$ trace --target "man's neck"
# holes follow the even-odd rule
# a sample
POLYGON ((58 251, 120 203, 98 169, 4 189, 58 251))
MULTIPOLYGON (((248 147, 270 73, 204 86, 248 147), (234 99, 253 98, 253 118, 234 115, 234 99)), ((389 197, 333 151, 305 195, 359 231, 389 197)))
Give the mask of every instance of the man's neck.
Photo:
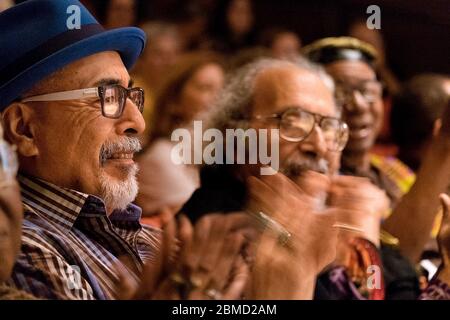
POLYGON ((342 158, 342 167, 356 172, 365 172, 369 171, 370 167, 370 153, 367 151, 362 151, 360 152, 347 152, 343 153, 342 158))

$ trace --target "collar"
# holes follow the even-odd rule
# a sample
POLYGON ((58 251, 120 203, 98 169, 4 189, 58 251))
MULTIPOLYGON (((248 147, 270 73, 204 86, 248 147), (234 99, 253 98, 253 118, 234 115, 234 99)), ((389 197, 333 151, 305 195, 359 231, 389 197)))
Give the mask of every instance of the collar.
MULTIPOLYGON (((69 231, 74 225, 78 218, 85 217, 83 218, 107 217, 105 205, 102 199, 96 196, 80 192, 72 189, 60 187, 54 184, 38 178, 25 175, 19 173, 18 178, 20 186, 24 205, 29 207, 32 211, 39 212, 40 216, 69 231)), ((141 209, 135 205, 131 204, 124 210, 115 210, 109 217, 110 221, 125 222, 139 222, 141 215, 141 209)))

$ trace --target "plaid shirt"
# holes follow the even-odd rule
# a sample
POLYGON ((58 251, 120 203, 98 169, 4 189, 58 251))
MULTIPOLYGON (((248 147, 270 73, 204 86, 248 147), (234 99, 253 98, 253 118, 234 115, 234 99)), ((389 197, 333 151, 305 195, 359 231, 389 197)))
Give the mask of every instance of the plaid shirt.
POLYGON ((116 211, 107 216, 103 201, 97 197, 57 186, 36 178, 19 176, 24 207, 24 216, 21 252, 16 264, 9 284, 41 298, 52 299, 114 299, 114 285, 118 279, 113 265, 119 263, 118 258, 123 257, 130 261, 135 273, 142 270, 143 263, 153 259, 159 247, 160 230, 140 225, 141 209, 131 203, 125 211, 116 211))

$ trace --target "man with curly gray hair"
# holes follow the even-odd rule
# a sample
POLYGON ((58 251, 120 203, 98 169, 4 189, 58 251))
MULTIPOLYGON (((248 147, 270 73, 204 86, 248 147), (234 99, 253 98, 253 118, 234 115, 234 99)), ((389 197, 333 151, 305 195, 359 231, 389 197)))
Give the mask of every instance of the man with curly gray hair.
MULTIPOLYGON (((272 143, 272 157, 276 147, 280 147, 281 152, 287 151, 289 154, 283 154, 273 162, 281 161, 281 171, 287 175, 298 174, 301 168, 314 170, 325 173, 329 171, 330 154, 326 155, 328 149, 334 151, 341 149, 345 145, 346 137, 346 125, 339 120, 340 113, 333 101, 334 83, 321 67, 303 58, 299 58, 295 62, 290 61, 271 59, 262 59, 244 66, 229 77, 227 84, 207 118, 207 127, 220 130, 226 137, 226 144, 235 146, 234 141, 237 137, 236 146, 243 140, 238 134, 232 135, 226 134, 232 129, 278 129, 282 139, 274 146, 272 143), (289 77, 293 70, 301 70, 308 78, 314 78, 328 98, 326 102, 319 99, 313 99, 319 104, 323 104, 327 110, 317 114, 327 116, 317 124, 323 128, 328 146, 319 146, 319 152, 314 148, 307 147, 308 151, 302 155, 295 153, 290 154, 289 147, 299 142, 303 145, 308 145, 314 135, 314 117, 308 113, 308 106, 302 107, 302 101, 293 101, 275 108, 269 105, 270 101, 265 100, 266 104, 255 104, 255 99, 259 99, 261 95, 273 95, 266 97, 272 100, 289 89, 289 85, 284 88, 272 87, 275 91, 271 93, 272 83, 268 84, 269 89, 255 90, 259 83, 264 83, 263 74, 272 74, 276 70, 284 70, 286 74, 280 73, 279 77, 289 77), (301 127, 293 128, 294 121, 301 127)), ((252 144, 248 143, 245 150, 246 156, 256 153, 261 154, 261 150, 252 149, 252 144)), ((289 80, 277 79, 278 84, 283 83, 290 84, 289 80)), ((310 90, 303 90, 301 97, 306 96, 310 90)), ((278 166, 272 167, 273 169, 278 170, 278 166)), ((269 163, 259 163, 264 166, 269 163)), ((262 147, 260 142, 257 147, 262 147)), ((234 163, 232 160, 226 163, 234 163)))
MULTIPOLYGON (((181 210, 194 220, 210 212, 224 212, 245 211, 274 228, 279 237, 283 238, 280 247, 268 249, 262 244, 256 252, 251 249, 244 256, 255 268, 249 283, 254 292, 260 292, 262 298, 293 299, 312 299, 315 280, 321 270, 334 260, 336 248, 336 228, 332 227, 335 220, 334 210, 325 203, 327 190, 330 184, 329 175, 337 170, 336 159, 346 142, 347 126, 340 119, 340 113, 334 102, 332 80, 318 67, 302 59, 297 62, 263 59, 244 66, 231 76, 208 118, 208 127, 220 131, 224 137, 223 153, 227 160, 204 166, 201 172, 201 186, 181 210), (279 172, 267 176, 259 170, 268 163, 260 162, 256 164, 229 161, 230 144, 234 147, 233 157, 248 159, 256 152, 261 156, 261 151, 254 148, 263 148, 266 154, 278 154, 279 172), (286 282, 269 278, 282 268, 286 282), (258 143, 251 143, 252 131, 265 132, 268 136, 257 134, 258 143), (238 146, 243 140, 246 145, 244 158, 238 153, 243 151, 238 146), (292 250, 286 255, 282 244, 288 241, 292 250), (244 130, 244 134, 229 135, 230 130, 239 131, 244 130), (295 259, 290 255, 298 253, 301 259, 295 259), (268 296, 263 293, 271 292, 272 296, 268 296)), ((278 169, 271 164, 273 170, 278 169)))

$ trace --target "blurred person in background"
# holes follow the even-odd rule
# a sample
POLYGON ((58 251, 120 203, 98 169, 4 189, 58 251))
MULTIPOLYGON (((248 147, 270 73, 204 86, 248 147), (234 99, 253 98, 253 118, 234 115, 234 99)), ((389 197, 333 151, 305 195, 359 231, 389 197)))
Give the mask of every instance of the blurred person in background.
POLYGON ((240 50, 235 54, 230 57, 227 62, 227 73, 231 73, 242 67, 247 64, 251 63, 263 58, 271 58, 272 56, 270 50, 264 47, 260 46, 252 47, 240 50))
POLYGON ((266 30, 262 33, 261 42, 266 48, 270 49, 271 53, 274 58, 281 59, 293 59, 297 58, 300 54, 301 44, 301 40, 299 36, 294 32, 288 29, 282 28, 271 28, 266 30))
POLYGON ((187 128, 191 130, 194 120, 201 120, 201 114, 207 112, 224 83, 224 70, 222 61, 215 53, 201 52, 194 52, 185 55, 169 72, 156 97, 154 114, 150 126, 149 141, 138 159, 140 170, 138 177, 140 191, 136 202, 142 207, 144 216, 151 217, 157 220, 145 220, 158 225, 162 213, 169 213, 169 217, 177 212, 199 185, 199 168, 194 165, 176 165, 171 158, 171 151, 175 143, 171 141, 172 132, 178 128, 187 128))
POLYGON ((400 83, 394 73, 390 70, 386 55, 386 45, 382 34, 379 29, 370 29, 367 27, 367 23, 365 19, 356 19, 348 26, 348 36, 358 39, 373 46, 377 52, 377 73, 385 85, 385 88, 391 96, 397 94, 400 88, 400 83))
MULTIPOLYGON (((421 244, 429 239, 428 234, 429 228, 438 206, 442 209, 442 221, 436 238, 437 246, 439 253, 439 260, 437 263, 437 269, 427 288, 421 298, 424 299, 441 299, 450 300, 450 200, 449 196, 450 188, 450 100, 447 99, 447 104, 441 117, 441 124, 431 140, 429 147, 428 147, 417 176, 417 181, 411 192, 411 206, 404 206, 402 213, 396 224, 407 223, 408 216, 407 210, 422 210, 422 214, 418 216, 419 222, 425 226, 411 231, 416 232, 412 235, 407 234, 409 227, 404 230, 398 230, 401 236, 413 244, 421 244), (440 191, 440 203, 436 201, 435 196, 440 191), (414 198, 419 198, 419 201, 414 201, 414 198), (411 238, 416 238, 413 240, 408 240, 411 238)), ((410 251, 413 258, 417 258, 421 252, 413 249, 416 249, 410 244, 404 248, 410 251)), ((418 217, 410 217, 414 220, 418 217)))
POLYGON ((204 46, 213 50, 219 51, 224 54, 235 54, 238 50, 255 45, 257 40, 257 33, 255 25, 255 18, 253 10, 253 5, 251 0, 220 0, 217 4, 212 14, 208 29, 209 34, 209 38, 204 46))
MULTIPOLYGON (((418 173, 423 163, 422 176, 424 171, 430 176, 427 181, 429 186, 423 184, 423 190, 427 189, 428 194, 426 198, 433 199, 440 190, 433 191, 436 186, 442 185, 441 191, 445 190, 445 184, 448 180, 444 171, 435 171, 441 167, 440 154, 436 152, 436 144, 434 140, 439 138, 439 134, 442 123, 443 113, 449 103, 450 91, 450 79, 447 75, 435 74, 420 74, 413 77, 402 85, 400 92, 394 97, 390 120, 391 132, 393 141, 398 147, 398 158, 418 173), (436 195, 432 198, 431 191, 436 195), (423 164, 426 158, 428 163, 423 164)), ((438 249, 436 239, 442 215, 441 212, 433 225, 432 236, 426 243, 424 250, 421 255, 421 264, 438 264, 438 249)), ((428 268, 428 273, 433 274, 436 270, 428 268)), ((403 210, 410 210, 413 206, 407 206, 403 210)), ((431 212, 429 216, 434 217, 435 212, 431 212)), ((418 186, 420 186, 421 182, 419 177, 418 186)), ((413 196, 417 198, 417 192, 413 196)), ((427 203, 431 202, 424 199, 427 203)))
POLYGON ((448 194, 441 194, 440 199, 443 211, 443 217, 441 226, 437 238, 438 245, 441 261, 437 271, 420 297, 421 300, 450 300, 450 198, 448 194))
POLYGON ((382 127, 377 138, 379 143, 376 146, 376 151, 381 154, 391 155, 395 155, 395 146, 392 145, 390 129, 389 125, 392 105, 392 98, 400 91, 400 82, 389 66, 386 55, 386 47, 383 35, 379 29, 368 29, 366 19, 355 19, 350 24, 348 28, 348 34, 349 36, 360 40, 373 46, 377 52, 376 69, 377 74, 380 80, 383 84, 383 106, 384 110, 382 127))
POLYGON ((446 141, 446 130, 441 130, 435 138, 416 177, 412 171, 397 158, 376 156, 370 153, 382 124, 381 86, 376 77, 376 52, 371 46, 356 39, 343 37, 344 38, 329 38, 318 41, 305 49, 306 54, 314 60, 321 62, 336 81, 336 99, 343 107, 344 116, 350 128, 349 142, 343 152, 341 172, 369 178, 375 184, 387 192, 391 201, 391 209, 385 217, 381 234, 384 264, 390 271, 387 281, 389 296, 396 298, 414 298, 417 292, 416 274, 412 266, 416 264, 429 238, 439 206, 439 194, 445 192, 449 184, 450 161, 446 161, 449 152, 446 141))
POLYGON ((183 1, 173 9, 174 13, 172 14, 170 19, 177 27, 178 33, 179 33, 182 46, 185 50, 198 50, 209 49, 205 41, 207 37, 208 18, 211 13, 211 4, 206 4, 201 1, 197 1, 183 1))
POLYGON ((373 154, 372 150, 383 124, 383 112, 382 85, 377 77, 376 66, 377 52, 372 46, 355 38, 345 37, 321 39, 303 48, 304 54, 312 60, 322 64, 333 78, 336 84, 336 90, 335 95, 337 103, 342 107, 343 117, 349 126, 350 132, 349 141, 343 152, 341 162, 341 173, 367 177, 376 185, 386 191, 391 200, 391 207, 395 206, 399 200, 409 189, 413 182, 414 176, 410 169, 394 157, 386 157, 373 154))
POLYGON ((412 78, 403 85, 398 95, 394 97, 390 123, 393 142, 398 146, 398 158, 415 171, 419 169, 426 151, 430 144, 432 138, 437 132, 441 124, 441 120, 442 114, 446 107, 450 96, 450 79, 447 75, 433 74, 420 74, 412 78))
POLYGON ((33 297, 15 288, 4 286, 4 282, 9 279, 16 259, 20 249, 21 237, 21 228, 23 213, 19 186, 16 180, 16 175, 18 167, 18 161, 14 150, 7 142, 3 140, 3 128, 0 120, 0 300, 13 299, 32 299, 33 297))
MULTIPOLYGON (((371 152, 382 126, 383 116, 382 86, 377 78, 375 61, 377 56, 375 49, 370 45, 354 38, 341 37, 321 39, 303 48, 304 53, 312 60, 322 64, 334 80, 336 85, 335 98, 338 105, 342 108, 343 116, 350 129, 349 140, 342 154, 340 172, 343 174, 368 178, 376 186, 385 191, 389 198, 388 210, 379 213, 381 218, 386 218, 395 207, 414 182, 414 174, 409 168, 394 157, 386 157, 375 155, 371 152)), ((386 298, 391 299, 416 299, 419 293, 417 278, 413 266, 408 259, 400 255, 397 248, 391 246, 397 239, 382 229, 381 234, 381 252, 384 260, 386 280, 386 298)))
POLYGON ((163 81, 168 71, 177 61, 182 51, 182 46, 180 40, 179 34, 175 25, 160 21, 148 22, 141 25, 141 29, 145 32, 148 39, 153 39, 147 45, 132 72, 131 71, 135 84, 141 87, 145 90, 145 106, 143 115, 147 125, 145 136, 151 128, 150 125, 154 107, 155 92, 163 81))
MULTIPOLYGON (((377 265, 382 269, 377 247, 379 243, 379 213, 387 209, 389 202, 385 193, 365 179, 348 176, 337 176, 336 161, 347 140, 348 132, 333 98, 333 81, 321 68, 302 59, 294 62, 271 59, 263 59, 246 65, 234 73, 211 111, 209 127, 219 129, 222 133, 229 129, 279 129, 279 172, 272 176, 264 176, 258 171, 262 165, 239 164, 229 165, 220 164, 204 165, 201 171, 201 185, 181 210, 194 220, 212 211, 231 212, 244 209, 251 214, 264 213, 284 227, 300 242, 299 246, 312 246, 305 251, 314 250, 324 256, 330 250, 337 250, 336 259, 329 260, 325 268, 313 269, 306 279, 315 283, 315 299, 382 299, 384 295, 382 281, 376 289, 366 287, 366 272, 368 265, 377 265), (331 212, 335 213, 337 221, 348 228, 339 229, 337 243, 331 241, 332 231, 328 229, 325 220, 312 222, 319 216, 328 217, 331 212), (326 233, 314 239, 321 231, 326 233)), ((315 258, 306 253, 298 256, 292 255, 287 266, 280 268, 286 276, 286 281, 279 284, 272 283, 271 297, 291 299, 296 296, 294 290, 286 290, 296 284, 297 277, 302 275, 303 268, 310 263, 314 265, 315 258)), ((268 265, 267 277, 277 272, 269 269, 276 266, 284 248, 276 247, 262 259, 258 256, 255 263, 260 267, 263 262, 268 265)), ((251 154, 256 151, 249 146, 245 146, 247 152, 251 154)), ((260 291, 261 296, 267 293, 260 291)), ((227 137, 227 145, 231 142, 227 137)))
MULTIPOLYGON (((433 246, 426 248, 426 244, 433 245, 433 240, 430 244, 430 236, 436 236, 440 221, 440 211, 439 194, 448 192, 450 185, 450 101, 447 93, 446 105, 440 118, 433 127, 433 133, 428 145, 425 149, 420 161, 421 163, 416 175, 415 183, 396 208, 393 213, 383 224, 383 228, 399 239, 399 247, 405 255, 414 263, 418 263, 423 252, 424 248, 433 250, 433 246)), ((404 121, 408 119, 408 113, 403 113, 404 121)), ((410 131, 415 132, 414 128, 410 131)), ((416 147, 420 148, 419 143, 416 147)))
POLYGON ((137 22, 137 0, 109 0, 107 1, 102 1, 104 7, 104 11, 98 11, 100 12, 104 12, 104 19, 102 19, 105 28, 110 29, 130 26, 134 26, 137 22))

